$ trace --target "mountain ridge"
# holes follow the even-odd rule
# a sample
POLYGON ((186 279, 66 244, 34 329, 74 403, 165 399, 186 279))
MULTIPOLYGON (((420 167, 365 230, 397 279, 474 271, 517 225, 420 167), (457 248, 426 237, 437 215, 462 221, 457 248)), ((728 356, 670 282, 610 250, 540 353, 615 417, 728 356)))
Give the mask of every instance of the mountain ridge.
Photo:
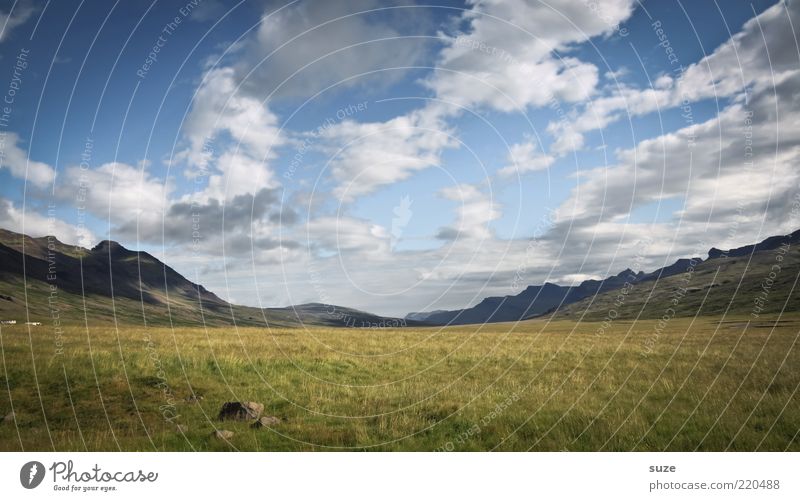
MULTIPOLYGON (((284 307, 256 308, 228 303, 200 284, 192 282, 148 252, 131 250, 112 240, 102 240, 90 249, 64 244, 52 236, 34 237, 0 229, 0 315, 4 319, 10 315, 38 321, 48 317, 85 322, 88 315, 94 319, 137 323, 219 325, 260 325, 294 327, 305 324, 335 327, 367 327, 440 326, 517 321, 544 316, 594 318, 600 305, 607 305, 609 295, 627 284, 656 296, 663 295, 663 289, 675 286, 672 278, 699 267, 705 274, 717 266, 734 279, 739 272, 743 280, 747 275, 749 263, 760 266, 769 260, 768 251, 800 242, 800 229, 790 234, 769 237, 757 243, 723 251, 712 246, 705 261, 699 257, 678 259, 672 264, 648 273, 627 269, 601 280, 590 279, 570 287, 547 282, 541 285, 530 285, 515 295, 485 297, 471 308, 410 313, 403 318, 386 317, 348 307, 318 303, 308 303, 284 307), (751 256, 746 262, 740 258, 751 256)), ((699 290, 714 288, 714 305, 722 304, 720 290, 730 294, 729 280, 723 284, 715 283, 703 285, 699 290)), ((787 266, 795 266, 793 250, 788 257, 787 266)), ((687 305, 700 306, 687 300, 683 313, 692 314, 687 305)), ((746 289, 753 289, 752 279, 748 278, 746 289)))
POLYGON ((171 267, 145 251, 130 250, 114 240, 103 240, 90 249, 64 244, 53 236, 34 237, 0 228, 0 319, 17 318, 40 322, 49 317, 53 321, 82 322, 88 317, 112 322, 176 325, 239 325, 289 327, 306 325, 366 327, 417 325, 417 323, 334 305, 309 304, 277 308, 256 308, 229 303, 199 284, 190 281, 171 267))
POLYGON ((474 306, 458 310, 437 310, 433 312, 411 312, 404 318, 412 318, 436 325, 455 325, 517 321, 551 314, 561 308, 601 294, 621 288, 627 283, 637 284, 664 279, 684 273, 687 268, 714 259, 720 259, 726 257, 738 257, 774 249, 786 242, 800 242, 800 229, 790 234, 768 237, 760 242, 725 251, 712 247, 708 252, 708 257, 705 261, 701 257, 680 258, 672 264, 647 273, 627 268, 621 272, 601 280, 586 280, 575 286, 565 286, 546 282, 541 285, 531 285, 518 294, 514 295, 486 297, 474 306))
POLYGON ((765 313, 800 312, 800 289, 796 286, 800 274, 800 235, 800 230, 786 235, 771 237, 759 243, 724 251, 714 248, 709 251, 709 258, 686 267, 682 272, 660 280, 637 284, 621 298, 619 293, 609 293, 587 298, 546 314, 555 319, 585 320, 592 321, 609 319, 611 310, 615 318, 628 318, 643 319, 658 318, 666 322, 677 316, 745 314, 752 320, 765 313))

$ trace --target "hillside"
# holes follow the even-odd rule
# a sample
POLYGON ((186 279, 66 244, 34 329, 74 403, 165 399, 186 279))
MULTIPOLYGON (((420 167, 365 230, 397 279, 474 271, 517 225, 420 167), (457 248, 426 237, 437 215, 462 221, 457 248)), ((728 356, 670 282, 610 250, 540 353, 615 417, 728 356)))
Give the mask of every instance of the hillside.
MULTIPOLYGON (((649 273, 627 269, 603 280, 587 280, 576 286, 567 286, 548 283, 530 286, 517 295, 485 298, 473 307, 459 310, 441 310, 409 313, 405 318, 422 321, 434 325, 458 325, 516 321, 552 314, 556 310, 558 318, 580 318, 579 312, 586 311, 586 319, 603 319, 613 304, 618 301, 619 292, 627 283, 634 286, 635 294, 624 294, 626 301, 616 310, 621 315, 635 316, 638 305, 643 306, 650 291, 654 291, 651 301, 643 313, 645 318, 662 315, 665 300, 670 301, 687 270, 695 269, 687 293, 692 299, 679 302, 678 316, 694 316, 703 301, 696 299, 706 296, 700 293, 709 287, 713 289, 705 300, 702 310, 704 314, 722 313, 726 304, 731 303, 731 312, 746 313, 751 309, 752 295, 758 292, 760 280, 769 275, 769 269, 775 261, 774 251, 787 242, 791 246, 800 242, 800 230, 789 235, 770 237, 759 243, 725 251, 715 248, 709 249, 709 258, 705 261, 699 257, 679 259, 673 264, 649 273), (712 284, 703 284, 703 280, 712 280, 707 273, 718 268, 720 272, 712 284), (739 278, 743 278, 742 286, 737 289, 739 278), (749 267, 747 262, 752 254, 753 259, 749 267)), ((769 311, 776 311, 775 297, 784 299, 798 273, 796 266, 797 249, 793 249, 786 261, 782 275, 774 284, 769 311)))
POLYGON ((800 290, 797 283, 800 274, 800 234, 800 229, 792 234, 769 238, 757 244, 724 251, 712 247, 707 259, 685 267, 677 274, 654 281, 636 283, 624 295, 622 290, 603 293, 565 306, 551 313, 554 318, 580 320, 602 320, 614 316, 618 318, 666 318, 702 315, 745 314, 756 320, 761 314, 800 311, 800 290))
POLYGON ((689 263, 690 259, 680 259, 674 264, 651 273, 637 272, 627 269, 614 276, 601 280, 586 280, 576 286, 566 286, 550 283, 529 286, 519 294, 500 297, 488 297, 473 307, 460 310, 439 310, 429 313, 412 312, 405 318, 420 320, 436 325, 456 325, 516 321, 541 315, 561 306, 567 305, 602 292, 618 289, 628 281, 636 283, 651 281, 679 273, 689 263))
POLYGON ((296 326, 302 324, 334 326, 354 323, 358 326, 400 321, 345 308, 325 305, 262 309, 230 304, 202 286, 192 282, 167 265, 148 253, 129 250, 118 243, 106 240, 91 249, 66 245, 52 237, 36 238, 0 229, 0 320, 73 323, 94 322, 117 322, 125 324, 168 325, 245 325, 296 326))

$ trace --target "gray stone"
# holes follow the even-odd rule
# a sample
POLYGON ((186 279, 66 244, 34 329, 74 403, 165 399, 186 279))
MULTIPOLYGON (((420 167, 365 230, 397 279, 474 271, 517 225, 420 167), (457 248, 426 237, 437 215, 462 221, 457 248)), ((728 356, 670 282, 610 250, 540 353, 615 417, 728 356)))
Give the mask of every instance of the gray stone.
POLYGON ((247 421, 259 418, 264 410, 264 405, 256 402, 226 402, 223 405, 219 413, 218 419, 221 420, 247 421))
POLYGON ((257 428, 272 427, 277 425, 281 423, 280 418, 273 416, 264 416, 255 421, 251 426, 253 428, 257 428))
POLYGON ((3 417, 3 422, 8 423, 10 423, 15 421, 15 413, 13 412, 11 412, 3 417))
POLYGON ((213 435, 216 439, 223 440, 227 440, 231 439, 234 435, 234 432, 227 430, 216 430, 213 435))
POLYGON ((188 427, 187 425, 179 424, 176 428, 178 432, 183 434, 187 433, 189 428, 188 427))

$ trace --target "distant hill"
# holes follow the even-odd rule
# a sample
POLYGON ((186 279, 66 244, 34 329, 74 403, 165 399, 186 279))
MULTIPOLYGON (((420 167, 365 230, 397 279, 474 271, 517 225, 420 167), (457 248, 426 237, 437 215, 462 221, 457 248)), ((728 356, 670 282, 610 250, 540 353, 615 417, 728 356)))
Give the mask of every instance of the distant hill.
POLYGON ((413 312, 408 314, 403 317, 407 320, 424 322, 427 318, 433 315, 441 313, 444 313, 448 310, 435 310, 430 312, 413 312))
POLYGON ((290 316, 299 322, 312 323, 316 325, 324 325, 328 326, 370 328, 418 326, 425 324, 417 320, 385 317, 351 308, 320 303, 308 303, 282 308, 271 308, 264 310, 271 313, 282 313, 290 316))
MULTIPOLYGON (((421 320, 432 325, 452 325, 515 321, 551 314, 561 318, 603 319, 619 295, 615 292, 624 286, 627 282, 634 286, 635 294, 626 294, 627 306, 614 310, 620 315, 634 315, 635 305, 644 301, 651 290, 657 291, 657 297, 679 281, 678 275, 684 275, 694 264, 696 282, 702 281, 705 273, 720 266, 724 268, 724 273, 718 277, 728 282, 718 283, 712 287, 725 286, 713 291, 701 310, 708 312, 721 313, 725 309, 720 307, 732 300, 737 312, 746 311, 750 306, 743 304, 741 293, 745 290, 752 292, 758 287, 759 275, 753 270, 756 265, 762 264, 768 268, 774 256, 770 253, 785 243, 796 244, 800 238, 800 230, 789 235, 771 237, 759 243, 727 251, 712 248, 709 252, 709 259, 705 261, 699 257, 679 259, 673 264, 650 273, 638 272, 627 269, 614 276, 601 280, 587 280, 576 286, 565 286, 548 283, 530 286, 519 294, 500 297, 488 297, 473 307, 459 310, 426 312, 417 312, 407 315, 408 319, 421 320), (728 286, 742 276, 744 286, 736 299, 735 287, 728 286), (748 269, 747 259, 740 259, 752 255, 754 259, 748 269), (713 261, 719 258, 726 261, 713 261)), ((776 297, 789 290, 792 286, 784 280, 794 280, 798 274, 795 260, 797 250, 793 249, 784 267, 783 279, 774 286, 776 297)), ((681 315, 694 315, 701 303, 687 300, 680 309, 681 315)), ((661 309, 656 300, 646 310, 648 315, 654 315, 661 309)), ((770 308, 776 308, 774 300, 770 308)))
POLYGON ((150 254, 127 249, 118 243, 106 240, 91 249, 67 245, 52 237, 35 238, 6 230, 0 229, 0 319, 6 320, 75 323, 104 321, 131 324, 186 325, 245 325, 296 326, 302 323, 312 325, 369 327, 377 325, 407 325, 405 320, 382 317, 342 307, 318 304, 284 308, 262 309, 230 304, 200 285, 192 282, 150 254))

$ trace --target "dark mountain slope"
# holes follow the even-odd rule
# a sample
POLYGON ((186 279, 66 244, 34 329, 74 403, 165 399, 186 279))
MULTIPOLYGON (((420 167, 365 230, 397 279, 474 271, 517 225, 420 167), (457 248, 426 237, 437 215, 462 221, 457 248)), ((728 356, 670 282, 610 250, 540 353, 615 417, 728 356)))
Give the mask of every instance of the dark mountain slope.
POLYGON ((519 294, 512 296, 486 298, 475 306, 467 309, 450 311, 438 311, 427 315, 415 313, 415 318, 421 319, 430 324, 439 325, 451 325, 496 322, 516 321, 543 314, 561 306, 573 303, 587 297, 606 291, 620 288, 627 282, 635 283, 641 281, 654 280, 660 277, 666 277, 679 272, 681 263, 689 260, 680 260, 672 265, 648 274, 627 269, 614 276, 601 280, 587 280, 576 286, 563 286, 550 283, 528 287, 519 294))
POLYGON ((659 318, 679 316, 743 314, 756 318, 763 313, 800 312, 800 289, 794 286, 800 273, 800 230, 789 235, 771 237, 760 243, 724 252, 714 248, 709 251, 710 258, 693 266, 687 265, 677 274, 659 280, 638 283, 624 296, 614 292, 602 294, 565 306, 554 313, 554 318, 604 320, 612 309, 616 318, 659 318))
POLYGON ((35 238, 0 229, 0 319, 23 321, 74 323, 105 321, 129 324, 194 325, 232 325, 285 326, 310 325, 343 326, 401 325, 401 321, 334 306, 259 309, 227 303, 201 285, 192 282, 147 252, 130 251, 114 241, 103 241, 90 250, 63 244, 53 237, 35 238))
MULTIPOLYGON (((587 280, 576 286, 562 286, 550 283, 538 286, 530 286, 516 296, 488 297, 473 307, 461 310, 426 312, 414 312, 405 318, 421 320, 432 325, 449 325, 515 321, 551 313, 558 309, 562 316, 574 316, 579 308, 586 309, 589 304, 595 304, 589 310, 592 314, 587 318, 596 318, 599 314, 596 309, 608 311, 609 306, 618 295, 611 292, 621 288, 627 282, 635 286, 637 301, 658 282, 658 292, 665 286, 664 280, 686 272, 693 264, 704 263, 700 257, 680 259, 670 265, 650 273, 638 272, 627 269, 617 275, 601 280, 587 280), (605 300, 592 302, 595 296, 603 296, 605 300)), ((756 264, 765 258, 760 253, 774 250, 786 243, 793 245, 800 242, 800 229, 789 235, 770 237, 759 243, 726 251, 713 248, 709 251, 709 259, 698 269, 705 270, 717 267, 711 262, 716 259, 731 259, 732 261, 724 266, 726 270, 739 259, 757 255, 756 264)), ((707 310, 711 304, 724 303, 733 292, 727 286, 713 293, 713 301, 705 305, 707 310)), ((691 308, 699 305, 689 301, 684 308, 681 314, 693 314, 691 308)), ((744 267, 727 270, 728 274, 744 273, 744 267)), ((741 301, 735 300, 736 308, 742 310, 741 301)), ((781 283, 779 287, 786 287, 786 283, 781 283)))

